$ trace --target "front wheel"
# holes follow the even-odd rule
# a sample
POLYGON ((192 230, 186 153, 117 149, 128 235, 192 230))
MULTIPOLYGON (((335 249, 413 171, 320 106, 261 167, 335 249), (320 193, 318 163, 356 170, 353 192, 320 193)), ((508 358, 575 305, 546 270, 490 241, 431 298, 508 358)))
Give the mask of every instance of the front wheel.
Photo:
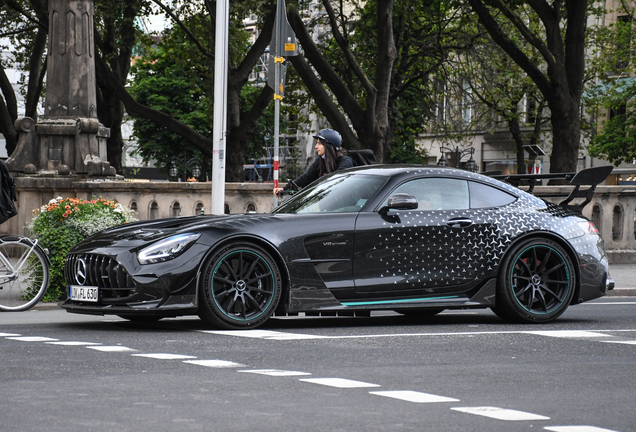
POLYGON ((281 294, 281 278, 279 270, 274 260, 268 252, 256 245, 248 243, 229 245, 215 253, 204 268, 203 284, 200 290, 200 298, 199 315, 201 319, 215 326, 226 329, 237 329, 256 328, 268 320, 278 304, 281 294))
POLYGON ((576 285, 576 276, 573 264, 567 252, 558 244, 550 239, 538 238, 524 241, 514 247, 505 257, 500 272, 497 289, 496 305, 493 309, 498 316, 509 321, 528 323, 545 323, 555 320, 567 309, 573 297, 576 285))
POLYGON ((46 292, 49 282, 49 263, 44 251, 38 246, 26 238, 17 240, 0 241, 0 311, 23 311, 32 307, 42 299, 46 292))

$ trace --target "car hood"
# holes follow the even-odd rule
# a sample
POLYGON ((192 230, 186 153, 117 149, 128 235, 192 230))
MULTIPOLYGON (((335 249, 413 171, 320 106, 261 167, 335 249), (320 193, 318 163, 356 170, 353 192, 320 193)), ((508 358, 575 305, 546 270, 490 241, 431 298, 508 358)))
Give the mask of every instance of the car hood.
POLYGON ((138 222, 121 225, 104 230, 88 238, 75 247, 74 252, 85 248, 82 246, 90 244, 90 249, 98 249, 102 247, 115 247, 120 246, 130 250, 138 246, 142 246, 162 238, 175 234, 190 232, 197 232, 213 230, 223 230, 228 231, 241 230, 246 228, 271 222, 280 221, 281 218, 274 215, 264 214, 255 214, 253 215, 194 216, 169 218, 138 222))

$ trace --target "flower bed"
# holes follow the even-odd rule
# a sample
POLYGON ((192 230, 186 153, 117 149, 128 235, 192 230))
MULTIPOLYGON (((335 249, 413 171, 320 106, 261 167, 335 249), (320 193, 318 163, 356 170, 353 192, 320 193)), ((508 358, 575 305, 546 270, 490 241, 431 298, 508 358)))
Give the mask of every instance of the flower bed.
POLYGON ((103 199, 82 200, 77 198, 66 198, 58 197, 34 212, 35 217, 27 227, 42 247, 48 249, 51 263, 50 272, 50 285, 44 301, 56 301, 64 299, 66 295, 66 285, 63 273, 65 256, 71 248, 84 239, 104 229, 125 223, 137 221, 133 211, 114 201, 103 199))

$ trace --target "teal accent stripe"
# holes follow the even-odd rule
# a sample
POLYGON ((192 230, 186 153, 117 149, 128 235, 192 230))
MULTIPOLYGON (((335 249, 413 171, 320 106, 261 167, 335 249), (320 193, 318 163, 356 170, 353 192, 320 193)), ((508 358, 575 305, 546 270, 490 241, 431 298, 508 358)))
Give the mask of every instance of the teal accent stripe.
POLYGON ((348 306, 355 306, 372 305, 387 304, 398 303, 419 302, 435 300, 441 300, 446 299, 459 298, 459 296, 444 296, 446 297, 424 298, 414 299, 392 300, 379 301, 363 302, 345 302, 341 304, 348 306))

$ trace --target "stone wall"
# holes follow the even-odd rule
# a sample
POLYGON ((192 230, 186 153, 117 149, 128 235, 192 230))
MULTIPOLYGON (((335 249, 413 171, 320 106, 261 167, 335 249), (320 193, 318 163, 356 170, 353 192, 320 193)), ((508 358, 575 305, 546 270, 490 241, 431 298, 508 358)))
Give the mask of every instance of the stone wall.
MULTIPOLYGON (((18 233, 27 235, 26 225, 32 220, 34 211, 58 196, 65 198, 72 197, 83 199, 102 198, 114 200, 137 211, 137 218, 144 220, 175 216, 200 214, 202 206, 208 215, 211 203, 211 183, 179 182, 138 182, 80 179, 67 176, 54 176, 50 177, 36 176, 31 177, 19 176, 16 181, 18 215, 0 226, 0 233, 18 233)), ((233 214, 251 211, 262 213, 271 211, 273 204, 272 185, 260 183, 228 183, 226 187, 225 206, 233 214)))
MULTIPOLYGON (((34 177, 17 177, 18 215, 0 226, 0 233, 13 233, 28 234, 24 228, 33 216, 33 211, 57 196, 90 199, 94 197, 115 200, 137 210, 139 220, 168 217, 175 215, 194 215, 199 213, 202 206, 208 214, 211 201, 211 183, 145 182, 137 182, 80 179, 68 176, 34 177)), ((584 215, 594 221, 604 240, 610 263, 636 263, 636 186, 599 186, 593 200, 584 210, 584 215)), ((232 215, 253 211, 259 213, 270 212, 273 206, 272 185, 265 183, 227 183, 225 203, 232 215)), ((567 186, 540 186, 535 188, 535 194, 557 202, 561 201, 572 188, 567 186)))
MULTIPOLYGON (((630 185, 626 186, 598 186, 593 199, 583 210, 584 215, 595 223, 604 240, 610 263, 636 263, 636 186, 630 185)), ((557 203, 566 197, 573 187, 566 186, 543 186, 535 188, 535 195, 543 197, 557 203), (562 195, 558 198, 552 196, 555 195, 562 195)))

